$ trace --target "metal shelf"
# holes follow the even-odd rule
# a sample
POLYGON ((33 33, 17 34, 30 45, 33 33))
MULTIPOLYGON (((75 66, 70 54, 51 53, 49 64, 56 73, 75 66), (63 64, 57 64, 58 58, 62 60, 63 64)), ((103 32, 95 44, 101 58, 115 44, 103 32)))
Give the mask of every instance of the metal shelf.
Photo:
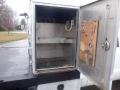
POLYGON ((74 43, 74 39, 70 39, 62 38, 46 38, 48 39, 44 38, 46 39, 42 39, 36 40, 37 45, 38 44, 53 44, 62 43, 60 44, 69 43, 67 44, 71 43, 74 43))
POLYGON ((60 68, 64 67, 68 67, 73 66, 74 63, 70 63, 68 59, 67 61, 65 57, 54 57, 52 58, 41 58, 37 59, 36 63, 37 61, 37 65, 36 65, 38 69, 51 69, 54 68, 52 69, 59 67, 60 68))

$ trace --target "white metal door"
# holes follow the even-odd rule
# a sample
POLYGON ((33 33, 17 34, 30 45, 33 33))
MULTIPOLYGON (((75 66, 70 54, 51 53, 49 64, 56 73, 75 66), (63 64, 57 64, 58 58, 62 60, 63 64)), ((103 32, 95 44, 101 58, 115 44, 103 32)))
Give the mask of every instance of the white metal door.
POLYGON ((78 52, 79 52, 78 56, 79 56, 78 58, 80 62, 79 67, 81 68, 79 68, 82 73, 95 82, 100 88, 105 90, 109 90, 112 83, 111 80, 111 74, 113 66, 115 53, 117 38, 117 34, 118 18, 118 12, 119 0, 101 0, 103 1, 98 1, 85 6, 81 7, 80 14, 80 34, 79 43, 80 41, 78 52))

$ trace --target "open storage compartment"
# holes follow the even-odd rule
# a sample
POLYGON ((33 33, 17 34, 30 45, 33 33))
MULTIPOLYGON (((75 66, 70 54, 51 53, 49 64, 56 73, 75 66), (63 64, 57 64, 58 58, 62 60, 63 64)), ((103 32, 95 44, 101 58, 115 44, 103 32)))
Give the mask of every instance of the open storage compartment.
POLYGON ((73 8, 66 8, 51 6, 35 5, 35 69, 38 71, 45 71, 47 70, 49 72, 51 70, 66 69, 75 68, 76 64, 76 55, 77 37, 78 31, 76 22, 78 10, 73 8))
POLYGON ((111 74, 113 66, 116 46, 117 36, 118 21, 119 15, 118 16, 119 4, 119 0, 104 0, 100 1, 97 1, 82 7, 77 7, 61 5, 45 4, 37 3, 39 2, 34 3, 33 7, 35 15, 33 15, 33 39, 33 73, 36 74, 65 71, 74 70, 79 68, 80 72, 81 72, 86 76, 92 80, 102 89, 109 90, 111 83, 111 74))

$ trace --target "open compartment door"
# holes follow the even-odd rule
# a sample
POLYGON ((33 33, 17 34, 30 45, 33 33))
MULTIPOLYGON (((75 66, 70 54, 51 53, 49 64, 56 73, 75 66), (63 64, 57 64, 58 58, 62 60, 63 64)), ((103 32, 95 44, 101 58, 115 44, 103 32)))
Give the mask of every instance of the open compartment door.
POLYGON ((112 82, 110 77, 111 77, 112 68, 113 68, 115 52, 117 39, 117 23, 118 17, 117 13, 119 0, 101 0, 103 1, 98 1, 85 6, 81 7, 80 12, 80 34, 79 43, 80 41, 79 48, 79 62, 80 71, 90 79, 94 81, 100 88, 105 90, 109 90, 111 83, 112 82))

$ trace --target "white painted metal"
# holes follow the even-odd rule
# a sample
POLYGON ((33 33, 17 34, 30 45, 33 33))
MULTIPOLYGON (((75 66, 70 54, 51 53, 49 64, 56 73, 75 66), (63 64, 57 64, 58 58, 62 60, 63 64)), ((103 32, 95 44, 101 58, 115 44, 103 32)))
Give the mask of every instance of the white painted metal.
MULTIPOLYGON (((83 20, 98 19, 100 21, 99 24, 100 25, 99 28, 98 39, 97 46, 97 50, 96 65, 94 69, 92 66, 92 68, 81 63, 80 62, 80 68, 79 68, 81 72, 82 72, 89 78, 97 84, 101 89, 106 90, 110 90, 111 88, 112 81, 111 80, 111 75, 113 68, 115 57, 116 43, 117 39, 118 27, 119 14, 118 16, 119 4, 119 0, 101 0, 103 1, 98 1, 94 3, 87 5, 81 8, 80 14, 82 15, 79 20, 83 20), (104 26, 106 19, 106 6, 109 5, 110 5, 110 15, 108 19, 109 19, 108 26, 109 31, 105 32, 105 26, 104 26), (101 46, 102 43, 104 42, 105 38, 104 38, 107 34, 108 38, 108 39, 110 43, 110 50, 108 51, 104 51, 101 46)), ((35 74, 39 74, 36 71, 35 66, 36 68, 35 63, 36 63, 34 59, 35 55, 35 35, 34 29, 35 25, 35 19, 34 21, 35 15, 35 5, 42 5, 60 7, 64 7, 72 9, 73 8, 78 9, 78 7, 70 6, 58 5, 52 4, 48 4, 36 2, 33 2, 32 5, 32 40, 32 49, 33 57, 32 55, 33 63, 33 73, 35 74)), ((40 88, 42 87, 46 88, 43 90, 50 88, 53 90, 52 86, 56 88, 57 83, 52 83, 54 84, 48 84, 48 87, 44 87, 46 85, 41 85, 40 88)), ((60 40, 52 40, 52 43, 56 43, 59 42, 64 43, 66 42, 69 43, 73 41, 65 41, 62 39, 58 39, 60 40)), ((79 60, 79 52, 77 55, 77 64, 79 64, 78 62, 79 60)), ((45 40, 47 41, 41 41, 42 43, 49 42, 49 40, 45 40)), ((56 72, 59 72, 59 70, 56 70, 56 72)), ((79 44, 78 46, 78 51, 79 49, 79 44)), ((78 41, 79 43, 79 38, 78 41)), ((70 69, 65 69, 68 70, 70 69)), ((65 70, 60 70, 63 71, 65 70)), ((39 40, 38 42, 40 42, 39 40)), ((76 69, 78 69, 77 67, 76 69)))
MULTIPOLYGON (((48 4, 36 2, 32 2, 31 4, 32 8, 31 7, 32 11, 31 10, 32 14, 31 12, 32 24, 32 51, 33 55, 32 53, 33 57, 32 55, 33 67, 33 72, 34 74, 38 74, 41 73, 37 71, 40 71, 44 73, 53 72, 63 71, 74 70, 77 68, 75 66, 77 65, 72 66, 68 66, 55 68, 49 68, 49 70, 45 69, 36 69, 36 64, 35 55, 36 57, 35 50, 35 41, 37 41, 37 44, 40 44, 38 45, 48 43, 48 44, 52 43, 50 44, 55 43, 75 43, 76 40, 71 39, 67 39, 67 40, 64 38, 54 38, 54 37, 55 36, 51 34, 53 33, 54 34, 54 32, 56 32, 56 35, 59 35, 59 32, 61 36, 62 32, 64 36, 65 31, 64 33, 63 31, 64 29, 64 23, 63 25, 61 24, 54 24, 50 23, 52 24, 48 23, 50 24, 46 23, 37 23, 35 21, 35 5, 39 5, 50 6, 55 7, 66 8, 79 10, 79 7, 71 6, 64 6, 60 5, 48 4), (37 39, 40 38, 35 36, 37 33, 37 36, 46 37, 43 35, 46 35, 51 39, 43 39, 45 40, 39 39, 41 40, 37 39), (38 30, 36 34, 35 32, 35 27, 38 30), (39 30, 43 30, 44 28, 44 32, 42 31, 39 30), (56 31, 53 30, 56 28, 56 31), (36 23, 36 27, 35 24, 35 22, 36 23), (52 36, 48 36, 50 35, 52 35, 52 36), (43 32, 43 34, 41 33, 43 32), (52 38, 50 37, 53 37, 53 38, 52 38)), ((71 36, 69 37, 73 37, 75 36, 76 38, 76 35, 74 35, 74 31, 76 31, 75 27, 74 30, 73 29, 71 33, 73 34, 70 35, 66 33, 66 35, 71 36)), ((42 58, 45 54, 43 55, 44 54, 39 53, 39 51, 43 50, 42 49, 42 47, 40 47, 38 51, 38 53, 40 55, 41 55, 42 58)), ((51 51, 51 54, 49 52, 49 55, 47 53, 50 51, 46 51, 48 52, 43 52, 41 53, 46 53, 46 55, 48 55, 48 57, 51 55, 53 56, 51 51)), ((57 52, 56 53, 57 55, 63 55, 59 53, 57 54, 57 52)), ((47 50, 47 48, 49 49, 51 48, 46 47, 47 50)), ((44 46, 43 48, 45 49, 44 46)), ((59 49, 58 51, 60 51, 59 49)), ((37 56, 39 57, 38 55, 37 56)))
POLYGON ((81 10, 81 20, 89 20, 93 19, 95 20, 99 20, 99 27, 98 34, 97 49, 96 62, 96 66, 94 67, 90 67, 80 62, 80 71, 84 73, 87 77, 94 81, 100 88, 106 90, 110 90, 111 88, 112 81, 111 80, 111 76, 113 68, 115 57, 116 43, 117 39, 118 27, 119 14, 118 16, 119 4, 119 0, 102 0, 82 7, 81 10), (105 37, 107 37, 110 43, 110 50, 108 51, 104 51, 106 50, 102 49, 101 44, 105 41, 105 37), (106 18, 108 10, 107 12, 106 8, 110 5, 110 14, 108 18, 107 16, 106 18), (106 29, 105 22, 106 24, 106 19, 108 19, 107 22, 108 20, 107 31, 106 29))
POLYGON ((58 82, 53 83, 43 84, 38 86, 37 90, 59 90, 57 89, 58 85, 63 84, 64 85, 64 89, 62 90, 80 90, 80 83, 79 79, 74 79, 76 80, 70 80, 58 82))

